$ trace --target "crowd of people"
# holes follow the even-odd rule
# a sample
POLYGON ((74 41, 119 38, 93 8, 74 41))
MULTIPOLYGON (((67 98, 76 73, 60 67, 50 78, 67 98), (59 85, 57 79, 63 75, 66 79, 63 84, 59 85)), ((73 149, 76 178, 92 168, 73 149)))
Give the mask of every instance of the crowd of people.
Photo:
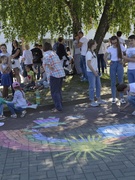
MULTIPOLYGON (((88 40, 84 35, 83 31, 79 31, 74 37, 73 46, 73 53, 72 55, 70 49, 65 43, 63 37, 59 37, 57 42, 52 46, 50 43, 46 42, 42 45, 35 44, 34 48, 30 50, 29 44, 25 43, 23 49, 15 39, 12 43, 12 50, 11 54, 7 52, 6 44, 1 44, 0 61, 1 84, 2 88, 2 92, 0 100, 0 118, 2 119, 6 117, 3 114, 3 103, 7 104, 8 107, 11 112, 11 118, 17 118, 17 112, 21 112, 21 117, 24 117, 26 113, 26 106, 28 105, 27 101, 25 97, 25 92, 44 88, 50 88, 51 94, 54 104, 54 109, 52 109, 52 112, 60 112, 63 110, 62 103, 62 84, 63 80, 66 76, 74 73, 80 75, 80 81, 87 81, 89 85, 89 97, 91 106, 96 107, 101 104, 105 104, 107 101, 102 100, 100 96, 101 92, 101 83, 100 79, 101 75, 105 73, 106 66, 109 65, 110 67, 110 74, 112 99, 112 103, 116 103, 116 88, 119 93, 120 103, 125 105, 126 101, 123 97, 123 94, 127 89, 131 91, 135 88, 128 88, 135 86, 135 34, 128 37, 129 43, 127 49, 125 46, 125 41, 121 38, 122 32, 118 31, 116 35, 112 36, 109 40, 111 44, 107 47, 103 41, 97 55, 95 52, 97 45, 96 41, 92 39, 88 40), (125 64, 128 64, 128 79, 129 85, 121 86, 123 83, 124 70, 123 68, 125 64), (9 87, 11 87, 13 96, 11 101, 9 98, 8 93, 9 87), (116 81, 120 84, 116 86, 116 81), (96 99, 94 98, 96 93, 96 99)), ((130 103, 135 105, 134 98, 130 97, 129 100, 130 103)), ((132 97, 135 92, 131 93, 127 93, 132 97)))

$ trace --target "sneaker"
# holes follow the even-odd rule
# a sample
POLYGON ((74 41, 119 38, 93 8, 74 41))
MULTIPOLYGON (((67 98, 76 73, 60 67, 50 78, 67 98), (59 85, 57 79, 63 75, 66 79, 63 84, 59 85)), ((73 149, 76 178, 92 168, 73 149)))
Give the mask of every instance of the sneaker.
POLYGON ((17 118, 17 114, 13 114, 12 113, 11 118, 17 118))
POLYGON ((135 116, 135 111, 133 111, 132 114, 133 115, 135 116))
POLYGON ((6 118, 5 116, 1 115, 0 116, 0 120, 2 120, 6 118))
POLYGON ((121 97, 120 102, 121 104, 125 104, 127 102, 122 98, 121 97))
POLYGON ((112 104, 115 104, 116 103, 116 99, 114 97, 112 100, 112 104))
POLYGON ((22 112, 22 113, 20 117, 24 117, 25 116, 27 112, 25 110, 23 111, 22 112))
POLYGON ((101 99, 98 101, 96 102, 99 104, 106 104, 106 101, 101 99))
POLYGON ((4 124, 4 122, 0 122, 0 126, 3 126, 4 124))
POLYGON ((95 102, 91 102, 90 105, 90 106, 95 107, 99 106, 99 103, 95 102))
POLYGON ((85 78, 81 79, 81 82, 85 82, 89 81, 85 78))
POLYGON ((82 80, 84 78, 83 75, 79 78, 82 80))

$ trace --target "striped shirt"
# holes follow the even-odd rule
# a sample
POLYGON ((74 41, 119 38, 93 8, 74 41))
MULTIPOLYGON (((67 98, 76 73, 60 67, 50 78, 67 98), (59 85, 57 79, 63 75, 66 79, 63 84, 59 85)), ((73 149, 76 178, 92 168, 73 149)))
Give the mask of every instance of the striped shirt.
POLYGON ((45 52, 44 51, 43 64, 43 65, 45 69, 45 71, 47 75, 47 78, 49 81, 50 77, 50 76, 57 77, 55 78, 60 78, 65 76, 65 73, 60 60, 58 56, 54 51, 50 50, 45 52), (51 69, 48 67, 51 66, 51 69))

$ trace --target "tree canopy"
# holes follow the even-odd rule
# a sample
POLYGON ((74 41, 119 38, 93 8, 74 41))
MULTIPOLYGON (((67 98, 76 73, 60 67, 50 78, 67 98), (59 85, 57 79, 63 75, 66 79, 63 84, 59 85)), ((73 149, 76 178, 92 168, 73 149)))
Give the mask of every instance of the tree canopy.
POLYGON ((110 29, 111 31, 119 29, 123 31, 123 33, 130 33, 131 26, 134 22, 135 9, 134 0, 72 0, 27 0, 0 0, 0 18, 3 23, 3 31, 7 39, 11 40, 17 37, 19 38, 23 37, 26 41, 35 41, 40 38, 41 40, 45 36, 47 32, 50 32, 51 36, 56 35, 71 35, 71 36, 81 29, 89 30, 94 26, 97 30, 95 37, 96 41, 102 41, 107 31, 110 29))

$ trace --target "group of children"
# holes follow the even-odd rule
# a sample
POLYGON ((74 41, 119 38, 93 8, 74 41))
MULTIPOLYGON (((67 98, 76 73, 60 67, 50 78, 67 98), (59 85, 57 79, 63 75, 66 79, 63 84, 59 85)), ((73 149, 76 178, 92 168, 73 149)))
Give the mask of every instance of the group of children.
MULTIPOLYGON (((104 56, 106 63, 108 63, 108 55, 111 55, 109 56, 110 64, 109 62, 110 68, 110 78, 111 82, 112 102, 113 104, 116 103, 116 88, 119 93, 120 98, 120 102, 121 104, 125 104, 126 102, 124 98, 123 99, 124 92, 126 92, 128 96, 127 101, 128 99, 128 103, 123 107, 122 106, 121 110, 125 109, 130 103, 134 108, 135 106, 135 35, 132 35, 128 37, 129 43, 129 45, 127 49, 121 44, 118 38, 119 37, 113 36, 110 38, 111 44, 104 56), (128 66, 128 72, 127 70, 129 84, 124 84, 123 82, 124 70, 124 66, 127 62, 128 66), (118 83, 119 83, 116 87, 116 80, 118 77, 118 83)), ((100 97, 101 86, 100 77, 98 70, 97 63, 97 57, 94 51, 95 50, 97 45, 95 40, 89 40, 88 45, 88 50, 86 56, 86 62, 87 72, 89 84, 89 95, 91 103, 90 105, 95 107, 105 103, 105 101, 101 100, 100 97), (97 101, 94 100, 94 91, 96 88, 96 95, 97 101)), ((135 111, 131 114, 135 116, 135 111)))

